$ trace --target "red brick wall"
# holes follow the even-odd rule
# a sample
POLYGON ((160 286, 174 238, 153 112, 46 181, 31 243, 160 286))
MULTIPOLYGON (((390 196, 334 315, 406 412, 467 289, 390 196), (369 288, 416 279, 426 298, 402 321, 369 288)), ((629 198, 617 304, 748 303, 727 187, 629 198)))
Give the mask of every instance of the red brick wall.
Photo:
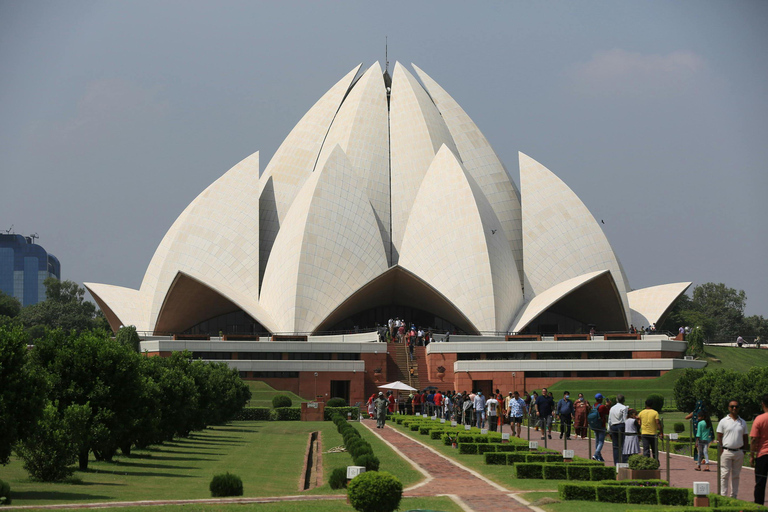
POLYGON ((443 366, 445 369, 445 375, 442 382, 449 383, 454 382, 454 364, 457 360, 457 353, 451 353, 445 354, 437 353, 434 354, 429 354, 426 356, 427 368, 427 377, 430 382, 439 382, 437 366, 443 366))

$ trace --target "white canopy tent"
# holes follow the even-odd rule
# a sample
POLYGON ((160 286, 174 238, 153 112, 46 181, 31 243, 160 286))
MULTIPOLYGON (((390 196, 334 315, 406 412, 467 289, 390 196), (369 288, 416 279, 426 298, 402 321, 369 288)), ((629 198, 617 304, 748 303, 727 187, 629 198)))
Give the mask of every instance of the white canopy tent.
POLYGON ((396 381, 391 383, 378 386, 381 389, 411 391, 416 391, 416 389, 400 381, 396 381))

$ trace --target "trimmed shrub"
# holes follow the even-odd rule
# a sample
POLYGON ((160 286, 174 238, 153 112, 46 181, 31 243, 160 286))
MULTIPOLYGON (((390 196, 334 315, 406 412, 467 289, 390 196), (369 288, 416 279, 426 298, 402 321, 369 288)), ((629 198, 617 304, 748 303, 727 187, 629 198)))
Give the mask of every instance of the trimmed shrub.
POLYGON ((485 459, 485 463, 491 465, 506 465, 507 463, 506 453, 488 452, 484 454, 485 459))
POLYGON ((518 463, 513 466, 513 473, 516 478, 523 479, 543 479, 543 473, 542 464, 525 463, 518 463))
POLYGON ((211 481, 209 487, 212 497, 243 496, 243 486, 241 478, 238 476, 228 472, 224 474, 215 475, 211 481))
POLYGON ((547 463, 562 462, 562 456, 560 455, 540 453, 534 453, 526 456, 526 462, 533 463, 547 463))
POLYGON ((627 503, 627 488, 622 486, 614 486, 599 485, 595 486, 597 499, 598 502, 621 503, 627 503))
POLYGON ((588 466, 578 466, 571 464, 566 465, 567 470, 567 474, 568 480, 587 481, 591 480, 590 467, 588 466))
POLYGON ((411 431, 419 431, 421 425, 419 424, 421 423, 413 423, 409 425, 410 432, 411 431))
POLYGON ((430 431, 430 439, 437 440, 437 439, 441 439, 442 435, 444 435, 444 431, 440 429, 434 429, 430 431))
POLYGON ((354 509, 363 512, 392 512, 398 509, 401 500, 403 487, 399 480, 387 472, 366 472, 352 479, 348 486, 348 498, 354 509))
POLYGON ((513 452, 506 454, 507 458, 507 465, 511 465, 517 463, 525 463, 526 461, 527 454, 522 452, 513 452))
POLYGON ((458 434, 458 442, 461 443, 475 443, 475 440, 476 436, 471 434, 460 434, 462 433, 458 434))
POLYGON ((364 466, 367 472, 372 471, 378 471, 380 464, 379 458, 371 453, 365 453, 353 459, 356 466, 364 466))
POLYGON ((589 468, 590 476, 590 480, 594 481, 598 481, 612 479, 616 479, 616 472, 615 468, 611 466, 607 467, 603 466, 593 466, 589 468))
POLYGON ((657 460, 651 457, 646 457, 641 454, 637 454, 629 457, 628 462, 629 468, 633 470, 655 470, 659 468, 660 464, 657 460))
POLYGON ((684 488, 662 487, 657 488, 659 504, 663 505, 684 506, 688 505, 689 494, 689 490, 684 488))
POLYGON ((676 422, 673 426, 674 432, 679 434, 685 431, 685 424, 681 422, 676 422))
POLYGON ((272 402, 272 407, 275 409, 287 407, 292 407, 292 401, 289 396, 282 395, 278 395, 273 397, 272 402))
POLYGON ((486 435, 474 435, 475 439, 474 441, 475 443, 479 443, 486 444, 490 442, 488 436, 486 435))
POLYGON ((428 435, 434 427, 431 425, 423 425, 419 427, 419 433, 422 435, 428 435))
POLYGON ((351 414, 351 418, 357 420, 359 416, 360 412, 357 407, 332 407, 326 406, 324 410, 324 420, 330 420, 334 415, 338 415, 346 421, 348 412, 352 413, 351 414))
POLYGON ((460 454, 478 454, 478 445, 475 443, 459 443, 458 446, 460 454))
POLYGON ((271 414, 272 410, 267 407, 248 407, 242 409, 238 413, 235 418, 236 420, 247 421, 271 421, 271 414))
POLYGON ((340 489, 346 487, 346 468, 335 468, 331 474, 329 480, 329 484, 331 489, 340 489))
POLYGON ((444 445, 449 446, 452 444, 454 438, 448 434, 442 434, 441 437, 442 440, 444 445))
POLYGON ((560 499, 565 500, 592 501, 597 501, 595 485, 590 485, 570 483, 560 483, 558 486, 558 491, 560 499))
POLYGON ((282 407, 274 409, 276 421, 301 421, 301 412, 300 408, 286 407, 282 407))
POLYGON ((513 452, 517 451, 517 447, 515 445, 509 444, 501 444, 496 447, 496 451, 499 452, 513 452))
POLYGON ((487 436, 488 443, 501 444, 502 440, 501 436, 493 436, 489 434, 488 438, 487 436))
POLYGON ((565 465, 545 464, 543 467, 543 478, 550 480, 567 480, 567 468, 565 465))
POLYGON ((11 490, 10 485, 6 482, 0 480, 0 505, 9 505, 12 503, 11 490))
POLYGON ((477 447, 478 454, 483 454, 487 453, 496 452, 496 445, 492 444, 478 444, 477 447))
POLYGON ((649 479, 645 480, 640 479, 628 480, 620 480, 610 479, 598 482, 602 485, 617 485, 621 486, 634 487, 649 487, 653 488, 658 487, 668 487, 669 483, 664 480, 649 479))
POLYGON ((653 487, 643 487, 631 486, 627 488, 627 502, 633 504, 643 504, 654 505, 658 503, 657 490, 653 487))
POLYGON ((348 405, 345 399, 336 397, 335 397, 328 400, 325 405, 327 411, 327 408, 344 408, 348 405))

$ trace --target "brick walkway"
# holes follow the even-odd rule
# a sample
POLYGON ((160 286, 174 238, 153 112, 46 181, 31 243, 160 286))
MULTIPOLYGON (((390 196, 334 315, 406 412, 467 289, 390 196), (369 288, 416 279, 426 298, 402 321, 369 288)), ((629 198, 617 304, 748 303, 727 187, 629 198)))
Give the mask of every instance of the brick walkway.
MULTIPOLYGON (((448 495, 461 504, 466 511, 483 512, 496 509, 514 511, 527 511, 531 509, 518 501, 513 492, 469 469, 393 428, 389 425, 383 429, 375 429, 373 421, 363 421, 362 424, 378 436, 425 475, 427 479, 405 490, 403 495, 408 497, 448 495)), ((532 506, 533 510, 541 510, 532 506)))

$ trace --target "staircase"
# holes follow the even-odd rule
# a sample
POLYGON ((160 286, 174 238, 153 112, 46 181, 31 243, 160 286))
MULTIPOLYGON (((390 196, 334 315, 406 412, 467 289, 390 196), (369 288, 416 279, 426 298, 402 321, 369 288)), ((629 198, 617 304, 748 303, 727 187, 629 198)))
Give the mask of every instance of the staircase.
MULTIPOLYGON (((418 365, 409 361, 407 348, 406 344, 394 343, 389 346, 390 356, 394 364, 388 364, 387 378, 389 382, 399 380, 417 389, 421 389, 420 387, 418 365)), ((424 347, 415 347, 416 352, 420 349, 423 357, 424 347)))

